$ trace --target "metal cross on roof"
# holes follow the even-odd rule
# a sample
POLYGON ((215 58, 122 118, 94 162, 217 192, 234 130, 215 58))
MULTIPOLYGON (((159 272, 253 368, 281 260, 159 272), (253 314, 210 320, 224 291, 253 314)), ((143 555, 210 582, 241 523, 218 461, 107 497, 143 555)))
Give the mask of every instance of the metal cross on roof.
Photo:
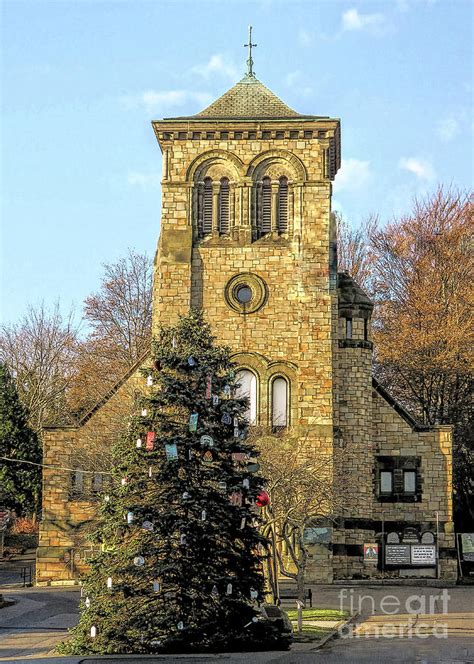
POLYGON ((248 44, 244 44, 244 47, 248 47, 249 51, 249 57, 246 62, 248 67, 247 75, 253 77, 254 77, 253 66, 252 51, 252 47, 256 47, 258 45, 252 43, 252 27, 250 24, 249 29, 249 40, 248 44))

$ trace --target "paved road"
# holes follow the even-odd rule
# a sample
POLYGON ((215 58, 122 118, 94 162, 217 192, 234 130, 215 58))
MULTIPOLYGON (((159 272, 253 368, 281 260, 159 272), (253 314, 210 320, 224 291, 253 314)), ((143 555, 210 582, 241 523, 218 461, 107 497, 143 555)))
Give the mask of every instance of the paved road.
MULTIPOLYGON (((297 644, 288 652, 226 654, 214 656, 166 656, 145 658, 147 662, 163 662, 181 664, 221 661, 226 664, 245 662, 252 660, 252 664, 380 664, 474 664, 474 588, 449 588, 447 598, 439 588, 390 587, 358 587, 341 592, 341 587, 313 587, 314 606, 359 610, 360 615, 351 631, 317 651, 311 644, 297 644)), ((17 599, 17 605, 0 610, 0 662, 28 662, 66 664, 77 664, 81 661, 91 664, 105 661, 92 658, 59 658, 48 657, 56 642, 63 639, 67 628, 77 620, 77 606, 79 595, 78 590, 53 588, 35 588, 4 593, 17 599)), ((137 662, 137 658, 114 658, 107 658, 108 664, 120 664, 137 662)))

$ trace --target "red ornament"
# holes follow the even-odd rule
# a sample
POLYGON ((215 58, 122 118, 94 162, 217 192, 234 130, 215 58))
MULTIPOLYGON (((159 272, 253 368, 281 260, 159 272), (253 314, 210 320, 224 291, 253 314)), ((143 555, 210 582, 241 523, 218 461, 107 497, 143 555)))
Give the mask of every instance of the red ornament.
POLYGON ((268 493, 266 491, 262 490, 263 491, 260 491, 256 498, 256 505, 260 507, 264 507, 270 504, 270 497, 268 493))
POLYGON ((147 433, 146 442, 146 450, 148 451, 152 451, 154 447, 155 436, 155 432, 150 431, 147 433))

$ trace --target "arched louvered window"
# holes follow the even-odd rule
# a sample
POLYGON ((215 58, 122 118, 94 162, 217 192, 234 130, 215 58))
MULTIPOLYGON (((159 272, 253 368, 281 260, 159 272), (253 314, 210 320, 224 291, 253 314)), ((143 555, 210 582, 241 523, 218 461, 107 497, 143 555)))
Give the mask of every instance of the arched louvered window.
POLYGON ((213 197, 212 182, 211 178, 205 178, 204 182, 204 186, 202 200, 202 204, 203 208, 202 213, 202 232, 204 235, 212 233, 212 211, 213 197))
POLYGON ((250 425, 255 424, 257 419, 257 379, 254 373, 246 369, 242 369, 237 373, 236 378, 239 385, 236 391, 237 398, 242 397, 247 397, 249 400, 248 408, 244 414, 244 416, 248 421, 250 425))
POLYGON ((272 409, 271 413, 272 425, 273 429, 285 428, 288 424, 288 383, 286 379, 282 377, 276 377, 271 384, 271 399, 272 409))
POLYGON ((228 178, 224 177, 220 180, 219 199, 219 211, 218 218, 219 234, 229 234, 229 182, 228 178))
POLYGON ((271 232, 271 181, 269 177, 264 177, 262 181, 261 202, 261 206, 260 233, 263 235, 271 232))
POLYGON ((278 222, 277 220, 279 233, 288 233, 288 182, 287 177, 283 176, 279 179, 278 202, 278 222))

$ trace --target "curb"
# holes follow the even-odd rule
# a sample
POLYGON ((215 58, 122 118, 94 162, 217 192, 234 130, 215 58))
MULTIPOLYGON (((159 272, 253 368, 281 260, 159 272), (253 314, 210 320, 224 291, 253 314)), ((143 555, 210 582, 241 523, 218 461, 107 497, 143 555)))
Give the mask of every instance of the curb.
POLYGON ((329 641, 339 637, 338 636, 339 632, 348 626, 354 623, 360 615, 359 613, 355 613, 347 619, 343 624, 336 628, 322 639, 312 650, 319 650, 323 648, 329 641))

